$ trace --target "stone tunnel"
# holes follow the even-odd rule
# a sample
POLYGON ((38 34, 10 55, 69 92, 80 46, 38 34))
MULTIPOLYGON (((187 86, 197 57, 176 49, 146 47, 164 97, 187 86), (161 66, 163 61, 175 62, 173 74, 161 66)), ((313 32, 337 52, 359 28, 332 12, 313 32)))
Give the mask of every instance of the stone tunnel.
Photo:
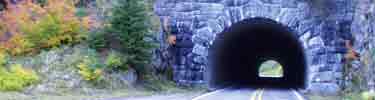
POLYGON ((208 80, 210 86, 215 88, 220 87, 228 87, 232 86, 241 87, 255 86, 258 87, 269 86, 280 88, 304 88, 306 79, 306 71, 304 50, 295 33, 290 28, 286 27, 279 23, 270 19, 262 18, 251 18, 240 21, 234 24, 229 28, 221 33, 214 42, 213 45, 209 51, 210 53, 209 57, 212 67, 207 70, 210 75, 208 80), (269 60, 274 60, 280 63, 284 68, 284 76, 279 78, 265 77, 259 77, 259 68, 262 63, 269 60))
MULTIPOLYGON (((242 85, 247 85, 277 83, 288 87, 303 87, 307 90, 312 92, 329 93, 338 93, 343 82, 343 68, 344 64, 343 59, 346 52, 345 41, 356 41, 357 49, 363 50, 360 46, 364 44, 365 38, 364 34, 368 33, 372 24, 367 23, 366 14, 372 6, 364 6, 371 4, 365 0, 358 1, 354 0, 156 0, 154 7, 154 11, 160 18, 162 22, 168 18, 170 24, 176 26, 177 34, 182 34, 189 35, 194 45, 193 49, 186 49, 187 53, 179 66, 182 66, 195 69, 192 75, 201 76, 201 78, 192 79, 194 83, 201 84, 213 84, 219 87, 233 84, 242 85), (256 77, 256 66, 265 59, 274 59, 281 63, 285 68, 285 77, 272 80, 256 77), (360 27, 364 25, 367 27, 360 27)), ((164 41, 167 34, 161 31, 157 38, 160 42, 160 46, 161 58, 168 62, 168 57, 163 58, 163 54, 168 54, 167 50, 168 44, 164 41)))

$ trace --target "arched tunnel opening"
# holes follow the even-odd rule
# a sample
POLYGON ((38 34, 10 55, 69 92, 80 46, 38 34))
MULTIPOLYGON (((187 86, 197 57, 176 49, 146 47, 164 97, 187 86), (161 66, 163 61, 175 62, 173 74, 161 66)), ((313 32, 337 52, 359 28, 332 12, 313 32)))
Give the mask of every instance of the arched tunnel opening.
POLYGON ((208 75, 209 86, 212 88, 235 87, 261 87, 284 88, 304 88, 306 79, 306 68, 304 50, 294 31, 287 27, 273 20, 265 18, 249 18, 236 23, 218 35, 209 51, 209 64, 208 75), (278 62, 283 68, 283 73, 282 77, 259 77, 259 69, 261 64, 270 60, 278 62))

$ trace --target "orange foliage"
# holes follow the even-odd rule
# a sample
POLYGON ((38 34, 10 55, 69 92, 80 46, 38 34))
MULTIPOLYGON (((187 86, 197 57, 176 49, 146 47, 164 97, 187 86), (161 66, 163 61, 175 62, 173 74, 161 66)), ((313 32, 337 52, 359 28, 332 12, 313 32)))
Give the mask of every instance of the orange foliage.
POLYGON ((13 5, 7 0, 8 5, 6 10, 0 15, 0 37, 5 37, 5 33, 7 32, 13 35, 4 41, 0 41, 0 48, 7 50, 11 54, 15 55, 33 51, 40 49, 53 47, 56 46, 61 45, 63 41, 74 42, 79 41, 79 39, 85 37, 77 31, 80 30, 86 30, 90 27, 88 19, 85 19, 81 21, 75 15, 76 10, 74 5, 78 0, 48 0, 47 4, 43 6, 43 7, 37 4, 32 3, 32 0, 25 0, 13 5), (49 25, 56 25, 57 29, 50 31, 49 25), (29 35, 39 36, 41 38, 30 38, 29 35), (40 33, 42 32, 50 32, 48 33, 40 33), (34 40, 39 39, 41 40, 34 40))
POLYGON ((10 54, 13 55, 21 54, 27 52, 31 52, 32 48, 30 48, 32 44, 27 41, 24 37, 24 36, 18 33, 17 33, 13 35, 12 38, 11 37, 8 41, 1 43, 0 44, 2 49, 6 51, 9 51, 10 54))

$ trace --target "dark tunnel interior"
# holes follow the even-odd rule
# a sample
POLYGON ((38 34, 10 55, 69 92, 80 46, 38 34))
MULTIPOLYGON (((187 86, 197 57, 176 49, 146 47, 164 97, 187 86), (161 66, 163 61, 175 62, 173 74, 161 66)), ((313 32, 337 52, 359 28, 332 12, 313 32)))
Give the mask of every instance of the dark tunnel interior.
POLYGON ((209 60, 209 86, 214 88, 231 87, 262 87, 285 88, 305 88, 306 68, 304 50, 297 37, 291 29, 273 20, 265 18, 252 18, 250 19, 246 19, 234 24, 230 27, 218 35, 210 49, 209 60), (282 78, 260 77, 258 76, 260 64, 268 60, 274 60, 280 63, 283 67, 284 74, 282 78))

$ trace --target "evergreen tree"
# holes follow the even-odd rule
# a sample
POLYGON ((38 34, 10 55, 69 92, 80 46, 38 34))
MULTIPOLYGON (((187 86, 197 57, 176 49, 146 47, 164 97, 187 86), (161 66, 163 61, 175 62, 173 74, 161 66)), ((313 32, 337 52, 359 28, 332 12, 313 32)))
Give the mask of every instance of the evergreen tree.
POLYGON ((110 26, 109 31, 117 36, 120 41, 121 47, 124 54, 127 55, 129 65, 136 70, 138 75, 141 79, 144 78, 144 75, 148 74, 149 70, 148 66, 151 58, 151 52, 153 45, 149 40, 148 42, 146 38, 151 37, 150 31, 149 20, 145 7, 144 0, 118 0, 118 5, 115 6, 112 12, 112 15, 110 19, 110 26))

